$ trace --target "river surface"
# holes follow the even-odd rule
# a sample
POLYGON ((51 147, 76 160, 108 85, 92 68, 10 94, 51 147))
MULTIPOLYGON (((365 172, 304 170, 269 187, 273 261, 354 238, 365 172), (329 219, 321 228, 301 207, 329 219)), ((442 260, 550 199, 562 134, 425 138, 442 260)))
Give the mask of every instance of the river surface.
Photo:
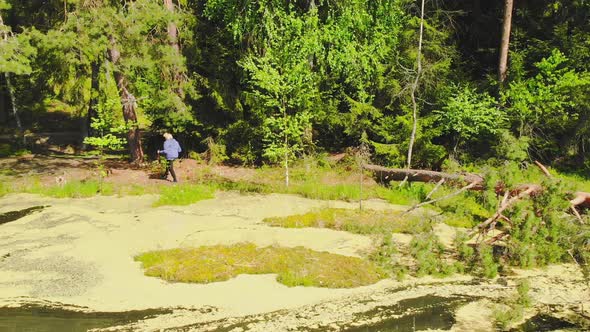
MULTIPOLYGON (((351 289, 331 289, 307 287, 287 287, 276 282, 276 275, 242 275, 227 281, 208 284, 171 283, 145 276, 134 256, 145 251, 184 247, 251 242, 259 246, 278 245, 289 247, 303 246, 314 250, 359 257, 372 248, 371 237, 324 229, 282 229, 265 225, 262 221, 265 217, 299 214, 322 208, 357 208, 355 203, 312 200, 289 195, 241 195, 237 193, 220 193, 216 198, 184 207, 151 207, 156 196, 116 197, 96 197, 85 199, 55 199, 32 195, 10 195, 0 198, 0 331, 84 331, 93 328, 97 331, 408 331, 416 330, 493 331, 492 312, 497 302, 514 295, 516 282, 524 277, 530 281, 532 299, 540 315, 520 325, 518 331, 547 330, 565 323, 578 323, 570 318, 584 315, 583 308, 590 308, 590 295, 580 272, 573 265, 553 266, 543 270, 516 271, 500 280, 478 280, 470 276, 458 275, 445 279, 408 277, 401 281, 387 279, 373 285, 351 289), (544 311, 549 306, 572 314, 553 317, 544 311)), ((369 201, 363 206, 373 209, 401 209, 381 201, 369 201)), ((452 230, 442 227, 441 236, 447 243, 452 230)))

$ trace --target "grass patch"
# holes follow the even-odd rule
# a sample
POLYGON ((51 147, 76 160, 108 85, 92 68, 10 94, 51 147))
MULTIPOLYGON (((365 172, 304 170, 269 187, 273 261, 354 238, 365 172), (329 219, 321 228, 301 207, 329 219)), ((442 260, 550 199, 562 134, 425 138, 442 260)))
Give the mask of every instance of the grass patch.
POLYGON ((273 217, 262 220, 269 225, 288 228, 302 228, 306 227, 325 228, 350 232, 357 234, 381 234, 389 232, 414 234, 422 232, 427 230, 427 223, 422 221, 418 218, 406 215, 402 217, 402 212, 398 211, 384 211, 341 209, 329 208, 303 214, 284 217, 273 217))
POLYGON ((136 256, 135 260, 141 262, 147 276, 157 277, 170 281, 181 282, 207 283, 227 280, 241 274, 278 274, 277 281, 288 286, 310 286, 332 288, 352 288, 372 284, 386 277, 383 271, 372 263, 359 258, 315 251, 301 247, 287 248, 272 246, 263 248, 259 248, 250 243, 241 243, 229 246, 218 245, 187 249, 176 249, 144 253, 136 256))
POLYGON ((102 187, 98 180, 90 180, 86 181, 73 181, 65 183, 66 184, 46 187, 37 182, 30 186, 24 188, 23 192, 48 196, 58 198, 82 198, 95 196, 99 194, 106 195, 113 195, 114 191, 112 184, 103 182, 102 187))
MULTIPOLYGON (((195 173, 195 182, 204 185, 213 186, 221 190, 234 190, 249 193, 278 193, 299 195, 310 199, 356 201, 361 198, 361 191, 358 181, 358 173, 341 168, 326 169, 322 168, 313 168, 307 169, 303 167, 291 169, 291 183, 289 187, 285 187, 283 170, 279 168, 267 167, 262 167, 255 170, 256 174, 255 180, 240 180, 234 181, 218 176, 209 168, 198 169, 195 173), (333 183, 336 181, 341 183, 333 183)), ((393 204, 410 205, 420 202, 434 186, 433 184, 414 183, 400 188, 396 185, 385 187, 372 183, 365 183, 362 190, 362 199, 370 199, 375 198, 385 200, 393 204)))
MULTIPOLYGON (((285 193, 296 194, 307 198, 325 200, 338 200, 351 201, 358 200, 360 196, 360 189, 358 184, 349 184, 323 185, 316 182, 307 180, 306 182, 299 184, 295 184, 284 190, 285 193)), ((370 193, 363 193, 364 199, 369 198, 370 193)))
POLYGON ((424 183, 410 183, 400 188, 397 183, 393 183, 390 187, 384 187, 380 186, 373 189, 374 193, 373 195, 377 197, 385 200, 393 204, 404 205, 414 205, 424 201, 429 192, 434 188, 434 184, 424 183))
POLYGON ((14 191, 12 189, 7 183, 8 182, 2 181, 0 183, 0 197, 2 197, 14 191))
POLYGON ((166 205, 189 205, 197 202, 203 200, 214 198, 215 188, 211 186, 190 184, 181 184, 183 185, 178 185, 162 187, 160 194, 160 198, 153 204, 154 207, 166 205))
POLYGON ((132 185, 117 186, 117 192, 118 196, 139 196, 149 194, 159 194, 160 190, 157 186, 146 186, 134 184, 132 185))

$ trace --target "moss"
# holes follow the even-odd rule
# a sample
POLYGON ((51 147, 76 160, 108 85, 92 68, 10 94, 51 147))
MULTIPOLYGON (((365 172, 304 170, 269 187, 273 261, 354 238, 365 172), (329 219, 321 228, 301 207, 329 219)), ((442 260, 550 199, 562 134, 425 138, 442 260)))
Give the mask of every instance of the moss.
POLYGON ((349 288, 373 284, 386 276, 384 272, 372 263, 359 258, 315 251, 301 247, 287 248, 273 246, 263 248, 259 248, 250 243, 242 243, 229 246, 220 245, 186 249, 177 249, 149 252, 136 256, 135 260, 141 262, 147 276, 157 277, 170 281, 181 282, 207 283, 227 280, 241 274, 278 274, 277 281, 288 286, 309 286, 333 288, 349 288))

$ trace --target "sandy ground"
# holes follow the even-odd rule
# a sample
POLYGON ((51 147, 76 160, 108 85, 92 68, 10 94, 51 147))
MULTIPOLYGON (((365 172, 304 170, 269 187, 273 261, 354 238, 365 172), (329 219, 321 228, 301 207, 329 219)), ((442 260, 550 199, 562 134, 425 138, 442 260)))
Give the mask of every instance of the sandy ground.
MULTIPOLYGON (((393 305, 401 300, 427 295, 448 296, 460 295, 483 299, 466 304, 457 311, 456 331, 490 331, 491 303, 514 292, 514 280, 524 276, 532 280, 532 296, 538 305, 559 306, 577 309, 583 304, 590 309, 590 296, 579 272, 572 266, 561 266, 540 270, 518 272, 514 277, 503 281, 474 281, 472 277, 457 276, 443 280, 408 278, 404 281, 384 280, 374 285, 352 289, 327 289, 308 287, 287 287, 276 282, 274 275, 243 275, 228 281, 204 285, 172 283, 144 276, 139 263, 132 261, 135 254, 150 250, 218 244, 228 244, 247 241, 262 246, 275 244, 288 247, 303 246, 316 250, 352 256, 357 256, 371 248, 373 242, 369 237, 323 229, 285 229, 269 227, 261 223, 264 217, 298 214, 323 207, 356 208, 354 203, 312 200, 290 195, 242 195, 235 193, 219 193, 216 198, 185 207, 150 207, 156 196, 114 197, 97 197, 85 199, 54 199, 25 194, 10 195, 0 199, 0 213, 41 205, 49 205, 44 210, 0 226, 0 306, 17 306, 29 303, 59 303, 88 311, 123 311, 156 308, 175 308, 173 313, 132 324, 128 329, 135 331, 156 331, 187 326, 183 331, 215 330, 239 321, 248 324, 231 330, 282 331, 310 328, 322 330, 337 330, 344 326, 371 322, 357 320, 358 315, 381 306, 393 305)), ((379 201, 369 201, 364 206, 374 209, 397 209, 401 208, 379 201)), ((436 232, 449 236, 453 230, 439 225, 436 232)))

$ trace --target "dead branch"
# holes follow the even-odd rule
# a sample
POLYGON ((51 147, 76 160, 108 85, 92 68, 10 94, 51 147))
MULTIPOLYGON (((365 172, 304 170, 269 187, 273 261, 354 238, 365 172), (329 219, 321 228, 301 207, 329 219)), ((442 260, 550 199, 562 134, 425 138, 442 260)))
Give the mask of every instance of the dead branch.
MULTIPOLYGON (((584 224, 584 221, 577 210, 576 206, 588 203, 590 205, 590 193, 578 192, 575 195, 574 199, 570 200, 570 209, 576 217, 580 223, 580 224, 584 224)), ((534 162, 547 177, 552 178, 552 176, 546 167, 538 161, 534 162)))
MULTIPOLYGON (((472 236, 488 226, 498 219, 502 214, 502 212, 509 208, 517 202, 524 198, 528 196, 534 195, 542 190, 541 186, 537 185, 528 185, 528 188, 526 190, 522 191, 515 196, 507 200, 503 198, 503 204, 501 204, 496 213, 485 221, 481 223, 474 228, 470 234, 472 236)), ((507 197, 505 192, 505 197, 507 197)))
POLYGON ((584 224, 584 221, 579 213, 576 208, 574 204, 570 205, 570 209, 571 209, 573 213, 581 224, 584 224))
POLYGON ((536 161, 534 162, 547 177, 552 178, 552 175, 551 175, 546 167, 538 161, 536 161))
MULTIPOLYGON (((464 187, 463 187, 457 191, 437 199, 432 200, 420 203, 415 205, 409 209, 404 212, 404 214, 408 213, 422 206, 434 203, 443 200, 456 196, 460 194, 465 191, 470 189, 477 185, 477 183, 472 183, 468 185, 464 187)), ((441 180, 442 181, 445 179, 441 180)))
POLYGON ((441 179, 431 191, 426 197, 425 200, 429 200, 432 195, 436 192, 445 181, 445 179, 441 179))
POLYGON ((491 238, 486 241, 487 244, 490 245, 507 236, 509 236, 510 235, 506 232, 502 232, 491 238))

